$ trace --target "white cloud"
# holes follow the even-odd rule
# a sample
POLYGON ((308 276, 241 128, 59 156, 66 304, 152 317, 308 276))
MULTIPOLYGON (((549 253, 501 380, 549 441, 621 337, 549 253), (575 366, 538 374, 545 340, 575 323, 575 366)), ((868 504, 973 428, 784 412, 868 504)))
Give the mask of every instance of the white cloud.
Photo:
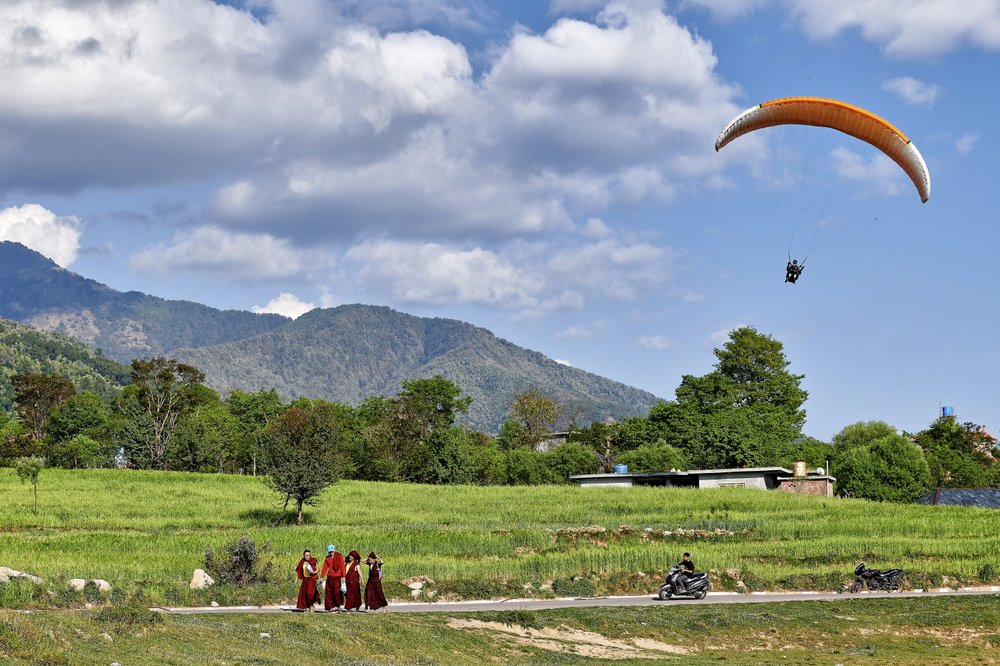
POLYGON ((573 367, 573 365, 570 361, 562 359, 552 359, 558 364, 563 365, 569 367, 573 367))
POLYGON ((211 225, 176 234, 172 244, 157 244, 134 255, 131 260, 131 268, 137 272, 159 274, 177 271, 195 270, 217 272, 240 281, 260 281, 298 276, 323 265, 327 259, 317 251, 296 250, 288 241, 266 234, 232 232, 211 225))
POLYGON ((636 344, 639 346, 646 349, 655 350, 665 350, 674 346, 675 342, 666 336, 658 335, 656 336, 642 336, 636 339, 636 344))
POLYGON ((555 338, 562 339, 587 339, 606 335, 611 330, 611 322, 607 320, 598 320, 590 323, 577 326, 571 326, 557 333, 555 338))
POLYGON ((705 343, 715 348, 720 348, 729 340, 731 332, 733 331, 750 325, 746 323, 739 323, 732 326, 716 330, 710 333, 705 343))
POLYGON ((837 147, 830 152, 834 162, 834 169, 840 177, 857 183, 861 193, 878 193, 890 195, 898 194, 905 189, 905 177, 900 169, 891 159, 880 153, 872 155, 868 161, 861 155, 843 147, 837 147))
POLYGON ((906 104, 932 106, 941 90, 937 85, 929 84, 911 77, 899 77, 886 81, 883 85, 883 89, 898 95, 906 104))
POLYGON ((681 0, 681 6, 699 6, 708 9, 716 17, 724 21, 729 21, 750 13, 755 10, 771 4, 773 0, 681 0))
POLYGON ((252 311, 256 313, 272 313, 279 314, 294 319, 314 309, 314 304, 303 301, 293 294, 284 292, 272 299, 264 306, 256 306, 252 307, 252 311))
POLYGON ((977 132, 967 132, 956 140, 955 145, 956 151, 960 154, 965 155, 971 152, 980 139, 980 134, 977 132))
POLYGON ((0 240, 14 241, 22 244, 48 257, 63 267, 68 267, 76 260, 79 250, 81 231, 81 224, 78 218, 71 216, 59 216, 38 204, 26 204, 19 207, 11 207, 0 210, 0 240))

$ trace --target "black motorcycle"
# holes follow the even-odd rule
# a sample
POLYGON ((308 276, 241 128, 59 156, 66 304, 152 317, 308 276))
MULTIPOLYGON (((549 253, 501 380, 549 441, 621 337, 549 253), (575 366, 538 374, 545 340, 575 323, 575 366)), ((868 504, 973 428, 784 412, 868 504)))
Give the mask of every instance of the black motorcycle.
POLYGON ((856 593, 863 589, 872 590, 882 590, 887 591, 900 590, 902 585, 903 570, 898 568, 889 569, 884 571, 867 568, 863 561, 855 570, 856 579, 847 590, 851 593, 856 593))
POLYGON ((668 572, 665 583, 660 587, 658 595, 660 600, 668 600, 675 596, 689 596, 695 599, 704 599, 709 591, 711 586, 706 573, 698 573, 692 574, 680 584, 681 592, 675 591, 674 582, 682 571, 680 565, 674 564, 668 572))

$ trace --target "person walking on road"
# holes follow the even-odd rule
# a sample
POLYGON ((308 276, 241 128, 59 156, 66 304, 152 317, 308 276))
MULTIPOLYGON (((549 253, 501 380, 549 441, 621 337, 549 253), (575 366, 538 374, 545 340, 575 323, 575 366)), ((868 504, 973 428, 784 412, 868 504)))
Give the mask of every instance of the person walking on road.
POLYGON ((346 587, 345 610, 352 611, 356 611, 360 609, 362 605, 361 584, 361 559, 358 551, 352 550, 348 555, 346 562, 346 570, 345 575, 346 587))
POLYGON ((340 612, 344 602, 344 595, 341 589, 344 581, 345 569, 344 559, 341 553, 336 551, 335 545, 330 544, 328 548, 327 556, 324 561, 321 577, 325 582, 324 609, 328 612, 340 612))
POLYGON ((316 586, 319 572, 317 559, 311 556, 311 552, 308 549, 303 552, 303 555, 296 568, 297 579, 302 581, 300 587, 297 600, 296 608, 300 610, 305 610, 312 611, 314 606, 318 601, 317 588, 316 586))
POLYGON ((388 604, 382 586, 383 560, 373 551, 369 553, 365 562, 369 567, 369 573, 364 595, 365 606, 367 610, 372 611, 386 607, 388 604))

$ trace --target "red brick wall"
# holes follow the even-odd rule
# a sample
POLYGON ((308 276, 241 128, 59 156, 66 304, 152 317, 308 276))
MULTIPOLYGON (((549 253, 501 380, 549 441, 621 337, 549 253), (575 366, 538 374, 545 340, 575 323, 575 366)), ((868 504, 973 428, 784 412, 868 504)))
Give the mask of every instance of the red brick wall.
POLYGON ((783 492, 815 495, 822 496, 832 496, 832 483, 824 479, 807 479, 783 480, 776 489, 783 492))

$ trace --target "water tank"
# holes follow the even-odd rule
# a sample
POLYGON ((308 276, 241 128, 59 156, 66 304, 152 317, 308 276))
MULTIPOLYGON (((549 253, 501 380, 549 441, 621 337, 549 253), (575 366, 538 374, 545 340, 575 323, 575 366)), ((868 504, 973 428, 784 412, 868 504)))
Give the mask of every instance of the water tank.
POLYGON ((943 406, 941 409, 941 417, 949 417, 954 416, 954 406, 943 406))
POLYGON ((803 461, 796 461, 793 466, 793 477, 807 477, 807 463, 803 461))
POLYGON ((624 464, 615 464, 614 467, 614 474, 628 474, 629 470, 628 465, 624 464))

